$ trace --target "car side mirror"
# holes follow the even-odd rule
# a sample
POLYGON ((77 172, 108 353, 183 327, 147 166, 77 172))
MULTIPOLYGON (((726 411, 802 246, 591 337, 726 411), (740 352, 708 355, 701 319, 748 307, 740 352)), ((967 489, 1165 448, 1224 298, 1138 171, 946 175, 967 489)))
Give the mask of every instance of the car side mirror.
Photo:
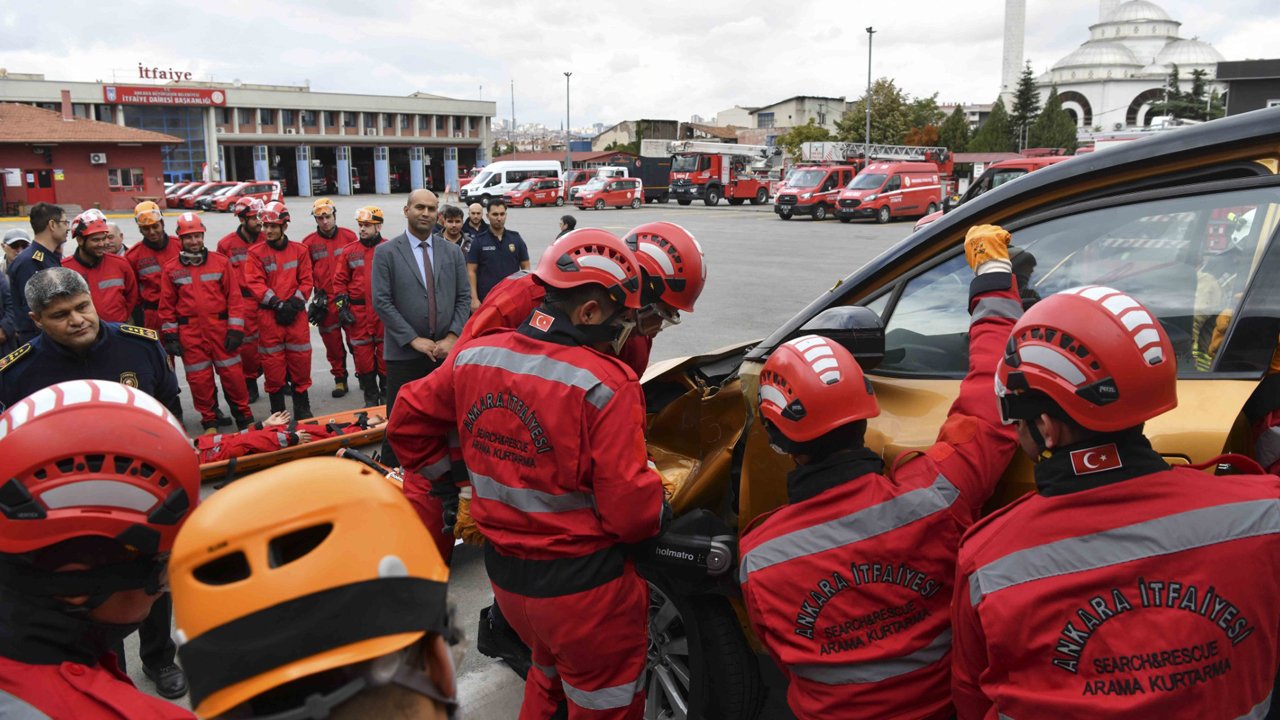
POLYGON ((877 312, 862 306, 840 306, 827 309, 815 316, 794 333, 794 337, 811 334, 818 335, 834 341, 849 351, 864 371, 872 370, 883 361, 885 353, 885 328, 877 312))

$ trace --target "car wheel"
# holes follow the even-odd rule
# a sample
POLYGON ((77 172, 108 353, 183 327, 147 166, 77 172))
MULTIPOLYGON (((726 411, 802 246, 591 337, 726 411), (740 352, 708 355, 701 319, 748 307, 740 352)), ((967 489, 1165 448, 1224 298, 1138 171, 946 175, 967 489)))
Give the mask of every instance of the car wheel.
POLYGON ((889 207, 887 206, 882 206, 878 211, 876 217, 878 223, 883 224, 888 223, 891 219, 889 207))
POLYGON ((594 210, 603 210, 606 206, 604 200, 597 200, 594 205, 594 210))
POLYGON ((838 218, 841 223, 847 223, 851 222, 851 218, 847 217, 840 217, 838 218))
POLYGON ((813 213, 813 219, 816 221, 821 221, 826 219, 827 215, 826 205, 820 203, 815 206, 813 213))
POLYGON ((751 199, 752 204, 757 205, 765 204, 768 198, 767 191, 763 188, 759 188, 754 198, 751 199))
POLYGON ((533 204, 531 199, 526 198, 522 203, 522 207, 526 208, 530 208, 533 204))
POLYGON ((564 205, 564 201, 563 197, 557 197, 555 203, 556 206, 559 207, 564 205))
POLYGON ((647 692, 645 720, 672 720, 687 718, 722 718, 726 720, 753 720, 759 716, 763 702, 763 690, 756 657, 747 644, 737 617, 724 599, 712 596, 683 597, 673 591, 661 580, 650 580, 649 637, 645 680, 647 692))
POLYGON ((670 202, 670 197, 668 193, 663 193, 658 197, 657 202, 662 204, 666 204, 670 202))
POLYGON ((634 198, 629 206, 633 209, 639 209, 641 206, 641 200, 638 198, 634 198))
POLYGON ((682 206, 686 206, 690 205, 692 201, 689 199, 681 198, 677 200, 678 204, 682 206))
POLYGON ((708 206, 714 206, 718 204, 720 197, 718 189, 712 188, 707 191, 704 201, 704 204, 708 206))
POLYGON ((936 203, 930 203, 927 207, 926 212, 925 210, 925 215, 931 215, 936 212, 937 208, 936 203))
POLYGON ((483 196, 480 200, 482 206, 487 208, 491 199, 487 196, 483 196))
POLYGON ((789 220, 793 218, 793 213, 785 210, 778 213, 780 218, 784 220, 789 220))

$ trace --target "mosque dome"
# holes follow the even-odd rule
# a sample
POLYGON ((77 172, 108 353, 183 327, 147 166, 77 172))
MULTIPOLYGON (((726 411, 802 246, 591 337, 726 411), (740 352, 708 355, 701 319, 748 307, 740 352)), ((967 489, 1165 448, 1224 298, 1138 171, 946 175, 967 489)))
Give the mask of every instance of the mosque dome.
POLYGON ((1225 57, 1211 45, 1196 39, 1180 39, 1169 43, 1161 50, 1155 60, 1155 65, 1164 66, 1175 64, 1181 66, 1194 66, 1215 65, 1220 62, 1227 61, 1225 57))
MULTIPOLYGON (((1054 64, 1053 70, 1066 68, 1081 67, 1114 67, 1118 66, 1139 67, 1143 65, 1129 48, 1118 42, 1103 42, 1091 41, 1082 45, 1063 59, 1054 64)), ((1143 0, 1132 0, 1137 3, 1143 0)))
POLYGON ((1120 5, 1103 21, 1107 23, 1128 23, 1150 21, 1157 21, 1166 22, 1172 19, 1162 8, 1148 0, 1129 0, 1120 5))

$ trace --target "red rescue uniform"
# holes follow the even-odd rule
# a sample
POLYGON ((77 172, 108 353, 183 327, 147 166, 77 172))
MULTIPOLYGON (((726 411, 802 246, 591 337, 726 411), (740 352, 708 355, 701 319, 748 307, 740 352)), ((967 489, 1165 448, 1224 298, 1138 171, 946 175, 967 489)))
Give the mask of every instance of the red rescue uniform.
POLYGON ((297 424, 296 431, 291 432, 285 426, 277 427, 247 429, 237 433, 197 436, 194 441, 200 464, 222 461, 249 455, 272 452, 297 445, 299 441, 298 432, 305 432, 317 439, 330 438, 334 433, 324 426, 313 424, 297 424))
POLYGON ((1014 426, 1003 424, 992 392, 995 367, 1021 308, 1011 274, 993 274, 976 277, 971 293, 970 367, 935 444, 897 467, 892 478, 886 477, 878 454, 866 448, 834 455, 821 462, 799 467, 788 475, 788 502, 747 532, 742 539, 739 576, 750 621, 758 637, 789 679, 788 703, 799 720, 845 716, 854 707, 859 717, 894 719, 949 718, 952 714, 950 694, 950 607, 958 544, 964 531, 976 520, 1017 447, 1014 426))
POLYGON ((245 281, 245 264, 248 259, 248 249, 252 244, 265 241, 261 233, 249 240, 244 236, 242 227, 220 239, 217 245, 217 251, 229 259, 241 290, 241 295, 245 300, 245 340, 239 350, 243 365, 243 372, 246 378, 255 380, 262 374, 258 346, 259 339, 256 306, 256 302, 245 281))
MULTIPOLYGON (((302 242, 308 250, 311 259, 315 288, 324 291, 328 299, 327 314, 318 328, 325 348, 332 375, 336 378, 346 377, 346 354, 343 342, 343 332, 337 317, 337 311, 332 302, 335 295, 335 277, 339 265, 338 256, 344 248, 358 240, 357 234, 347 228, 335 227, 333 236, 326 237, 317 231, 306 236, 302 242)), ((347 340, 352 342, 351 331, 347 330, 347 340)))
POLYGON ((1279 662, 1276 599, 1280 594, 1280 478, 1269 475, 1210 475, 1187 467, 1170 467, 1140 433, 1117 434, 1059 449, 1036 465, 1036 490, 977 524, 962 541, 953 609, 955 641, 953 691, 959 718, 995 720, 999 718, 1196 718, 1211 720, 1266 717, 1279 662))
POLYGON ((109 254, 102 257, 96 265, 87 265, 77 253, 62 259, 62 265, 73 270, 86 279, 99 319, 111 322, 127 323, 139 300, 138 284, 132 267, 124 257, 109 254))
POLYGON ((221 381, 224 394, 241 418, 252 417, 239 352, 226 350, 225 343, 228 330, 244 332, 244 304, 239 285, 228 258, 216 252, 208 252, 202 265, 186 265, 178 258, 166 264, 162 273, 162 292, 160 306, 161 336, 177 334, 183 351, 182 360, 193 398, 193 405, 205 423, 217 423, 215 370, 221 381))
POLYGON ((258 314, 261 359, 266 378, 265 389, 269 394, 283 391, 287 375, 296 393, 306 392, 311 385, 311 349, 309 328, 304 310, 299 312, 289 326, 278 325, 273 309, 262 307, 277 297, 283 302, 292 299, 307 300, 314 286, 309 254, 302 244, 286 240, 284 246, 276 250, 265 241, 249 247, 246 274, 246 282, 255 301, 259 303, 258 314))
MULTIPOLYGON (((588 348, 566 317, 545 308, 516 330, 483 334, 434 372, 400 391, 387 434, 398 459, 429 480, 441 481, 451 468, 448 434, 456 429, 473 489, 471 512, 486 541, 486 568, 504 616, 532 651, 533 668, 528 676, 521 717, 547 718, 567 697, 571 718, 639 718, 643 710, 648 590, 619 546, 643 541, 659 533, 665 513, 660 479, 647 465, 643 431, 643 402, 636 376, 617 359, 588 348)), ((423 480, 406 478, 406 495, 423 480)))
POLYGON ((143 322, 144 326, 159 332, 160 328, 159 313, 159 305, 161 294, 161 273, 165 265, 179 256, 181 246, 179 239, 173 236, 166 236, 164 245, 160 247, 153 246, 144 240, 129 248, 125 256, 135 273, 144 318, 143 322))
POLYGON ((114 654, 108 654, 92 665, 66 661, 56 664, 28 664, 0 656, 0 717, 27 718, 47 717, 54 720, 195 720, 191 712, 165 700, 144 693, 135 687, 128 676, 118 668, 114 654))
POLYGON ((380 235, 369 245, 358 239, 339 250, 331 297, 344 294, 348 297, 356 323, 346 329, 352 346, 356 371, 359 376, 366 376, 373 373, 382 374, 386 373, 383 355, 383 325, 372 304, 371 275, 374 250, 383 240, 380 235))

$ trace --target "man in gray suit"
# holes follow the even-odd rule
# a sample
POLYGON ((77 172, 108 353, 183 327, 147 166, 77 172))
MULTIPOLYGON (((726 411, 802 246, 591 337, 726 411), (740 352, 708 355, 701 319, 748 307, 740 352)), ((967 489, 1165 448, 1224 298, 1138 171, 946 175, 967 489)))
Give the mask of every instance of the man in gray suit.
MULTIPOLYGON (((437 198, 430 190, 412 191, 404 208, 407 231, 378 246, 374 252, 371 283, 374 309, 384 324, 384 354, 387 382, 387 414, 389 418, 400 387, 431 372, 446 358, 470 314, 470 288, 465 257, 459 247, 433 234, 439 207, 437 198)), ((383 442, 383 462, 391 466, 399 464, 388 443, 383 442)))

